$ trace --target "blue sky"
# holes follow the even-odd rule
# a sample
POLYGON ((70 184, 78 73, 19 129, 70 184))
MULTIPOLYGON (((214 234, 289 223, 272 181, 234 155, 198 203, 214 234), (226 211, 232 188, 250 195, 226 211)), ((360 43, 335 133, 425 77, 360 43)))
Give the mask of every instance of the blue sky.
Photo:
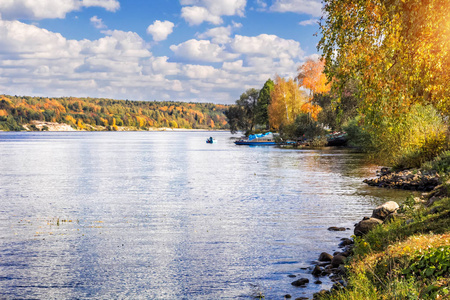
POLYGON ((207 102, 231 104, 248 88, 261 88, 266 80, 275 76, 292 77, 296 75, 297 67, 307 59, 319 57, 316 46, 320 38, 313 35, 319 30, 317 22, 322 13, 320 0, 41 0, 37 1, 21 0, 1 0, 0 5, 0 94, 58 97, 62 96, 91 97, 138 100, 161 100, 207 102))

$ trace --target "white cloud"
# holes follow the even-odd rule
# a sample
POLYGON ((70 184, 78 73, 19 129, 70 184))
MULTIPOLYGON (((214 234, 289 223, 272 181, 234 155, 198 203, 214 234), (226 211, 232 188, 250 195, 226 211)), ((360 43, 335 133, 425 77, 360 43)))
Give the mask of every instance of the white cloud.
MULTIPOLYGON (((103 30, 104 37, 93 40, 70 40, 60 34, 17 21, 0 20, 0 92, 8 94, 46 96, 71 96, 108 97, 118 99, 153 100, 176 100, 206 102, 233 103, 244 90, 250 87, 261 88, 265 81, 276 74, 283 76, 294 76, 304 54, 298 42, 281 38, 274 35, 244 36, 240 35, 233 36, 233 31, 243 25, 237 23, 225 27, 217 27, 197 35, 198 39, 192 39, 170 47, 174 54, 165 56, 153 56, 147 43, 137 33, 114 30, 103 30)), ((101 18, 91 18, 91 22, 101 24, 101 18)))
POLYGON ((102 19, 97 17, 98 16, 93 16, 92 18, 91 16, 90 22, 92 23, 94 27, 98 29, 103 29, 108 27, 104 24, 102 19))
POLYGON ((178 63, 168 62, 169 57, 168 59, 167 55, 162 57, 152 57, 149 62, 150 71, 147 72, 150 74, 159 74, 164 76, 169 75, 176 75, 180 73, 181 72, 180 67, 178 63))
MULTIPOLYGON (((113 12, 117 11, 120 7, 120 4, 118 0, 82 0, 82 2, 81 6, 88 7, 102 7, 109 11, 113 12)), ((39 0, 41 1, 43 0, 39 0)))
POLYGON ((166 40, 169 35, 173 32, 174 23, 173 23, 169 21, 162 21, 156 20, 153 24, 148 26, 147 31, 147 33, 152 35, 154 41, 161 41, 166 40))
POLYGON ((117 11, 120 7, 118 0, 39 0, 2 0, 0 3, 0 13, 5 20, 22 19, 34 19, 57 18, 65 18, 67 13, 81 9, 83 7, 101 7, 112 12, 117 11))
POLYGON ((319 19, 308 19, 310 20, 306 20, 299 22, 299 25, 304 26, 317 25, 319 21, 319 19))
POLYGON ((169 47, 175 54, 178 57, 187 59, 191 61, 214 62, 221 62, 225 60, 231 60, 237 58, 240 54, 233 54, 225 51, 225 47, 217 45, 212 43, 208 40, 200 40, 192 39, 177 45, 173 45, 169 47))
POLYGON ((191 25, 198 25, 204 22, 208 22, 217 25, 223 23, 221 16, 234 16, 232 15, 244 16, 246 3, 246 0, 220 0, 222 1, 214 0, 180 0, 181 5, 183 5, 181 16, 191 25))
POLYGON ((224 21, 218 16, 211 14, 207 9, 203 7, 194 6, 190 6, 188 7, 184 7, 183 6, 181 15, 189 24, 190 25, 199 25, 205 21, 216 25, 220 24, 224 21))
MULTIPOLYGON (((24 93, 34 95, 39 94, 56 95, 74 95, 101 96, 102 92, 121 96, 120 88, 126 86, 130 87, 136 84, 146 86, 145 81, 150 80, 148 76, 143 76, 143 61, 153 56, 144 41, 135 32, 109 31, 105 32, 106 36, 95 41, 85 40, 78 41, 66 39, 60 34, 16 21, 6 21, 0 20, 0 90, 14 94, 24 93), (128 86, 124 84, 128 80, 128 86)), ((158 79, 151 77, 152 82, 158 79)))
POLYGON ((273 11, 280 12, 292 12, 296 13, 312 15, 313 16, 318 17, 322 15, 322 5, 320 0, 276 0, 274 4, 269 8, 273 11))
POLYGON ((236 35, 234 39, 231 43, 231 47, 235 52, 249 55, 262 56, 266 56, 272 58, 299 58, 304 55, 304 53, 300 46, 299 42, 292 40, 288 40, 280 38, 274 35, 261 34, 260 36, 251 37, 236 35))
POLYGON ((210 29, 202 34, 198 34, 197 37, 201 39, 206 39, 210 38, 213 43, 220 44, 225 44, 231 41, 231 35, 234 28, 238 28, 242 27, 242 24, 233 22, 233 25, 232 25, 225 27, 217 27, 210 29))
POLYGON ((195 65, 188 65, 190 64, 183 66, 183 74, 190 78, 200 79, 211 78, 216 77, 219 72, 220 71, 211 66, 195 65))

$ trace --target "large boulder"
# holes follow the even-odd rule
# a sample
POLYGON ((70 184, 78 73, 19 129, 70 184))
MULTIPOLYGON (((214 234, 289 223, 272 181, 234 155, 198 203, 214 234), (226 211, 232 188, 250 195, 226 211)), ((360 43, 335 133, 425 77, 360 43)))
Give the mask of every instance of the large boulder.
POLYGON ((308 282, 309 284, 309 279, 305 278, 300 278, 302 279, 299 279, 291 283, 293 286, 300 287, 305 287, 308 282))
POLYGON ((380 220, 385 220, 387 216, 391 214, 396 212, 399 208, 399 206, 396 202, 392 201, 389 201, 377 207, 373 210, 372 217, 380 220))
POLYGON ((331 265, 336 268, 340 265, 345 263, 346 257, 342 255, 337 254, 339 255, 334 256, 332 260, 331 261, 331 265))
POLYGON ((327 262, 331 261, 333 257, 332 255, 325 252, 322 252, 320 255, 318 260, 321 261, 327 261, 327 262))
POLYGON ((379 219, 375 218, 371 218, 360 221, 358 224, 357 224, 354 230, 354 235, 357 236, 361 236, 367 233, 375 227, 383 223, 383 221, 379 219))

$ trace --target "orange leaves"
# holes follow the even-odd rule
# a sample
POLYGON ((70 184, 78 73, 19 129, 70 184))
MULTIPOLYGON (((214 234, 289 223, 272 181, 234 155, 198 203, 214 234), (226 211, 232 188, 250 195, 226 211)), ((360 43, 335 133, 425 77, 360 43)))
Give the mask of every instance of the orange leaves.
POLYGON ((321 107, 318 105, 313 104, 310 102, 305 102, 307 103, 303 104, 301 108, 303 113, 309 114, 314 121, 317 121, 319 113, 322 111, 322 107, 321 107))
POLYGON ((324 59, 318 60, 309 59, 297 69, 299 72, 297 78, 299 85, 312 92, 311 99, 314 94, 318 94, 325 93, 330 91, 331 85, 327 80, 327 79, 324 73, 323 74, 325 63, 324 59))

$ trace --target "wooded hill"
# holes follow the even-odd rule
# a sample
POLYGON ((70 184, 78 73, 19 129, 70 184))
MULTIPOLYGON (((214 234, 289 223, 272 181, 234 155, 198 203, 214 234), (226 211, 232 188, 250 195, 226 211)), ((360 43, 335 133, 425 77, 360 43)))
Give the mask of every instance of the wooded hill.
MULTIPOLYGON (((78 98, 72 97, 52 98, 0 95, 0 130, 13 131, 24 130, 23 125, 31 124, 35 121, 55 122, 67 124, 78 130, 119 130, 124 127, 133 130, 147 130, 151 128, 166 128, 164 127, 191 129, 225 129, 229 128, 224 112, 228 106, 208 103, 197 103, 169 102, 116 100, 99 98, 78 98)), ((26 127, 37 129, 34 125, 26 127)))

